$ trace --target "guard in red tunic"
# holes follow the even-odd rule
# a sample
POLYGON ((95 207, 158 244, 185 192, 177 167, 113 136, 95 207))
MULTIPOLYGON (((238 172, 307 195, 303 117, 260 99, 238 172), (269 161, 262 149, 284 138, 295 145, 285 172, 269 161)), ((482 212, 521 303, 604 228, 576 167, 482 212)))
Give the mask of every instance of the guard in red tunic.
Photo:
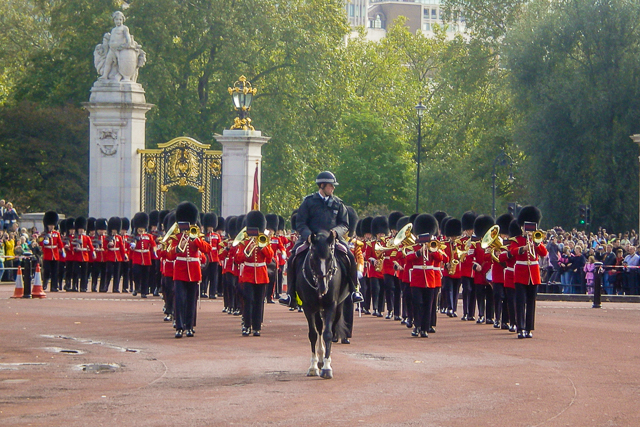
MULTIPOLYGON (((398 255, 395 265, 396 273, 401 284, 402 309, 401 316, 402 318, 401 323, 409 328, 411 328, 413 324, 413 312, 411 295, 410 290, 410 273, 412 266, 406 259, 406 255, 411 248, 405 246, 399 248, 398 255)), ((410 221, 409 216, 404 216, 398 219, 396 226, 401 231, 410 221)))
POLYGON ((474 274, 473 271, 473 260, 474 248, 471 244, 479 239, 473 235, 473 225, 477 216, 474 212, 468 211, 463 214, 461 221, 464 236, 460 239, 461 243, 464 247, 465 253, 461 257, 460 263, 461 273, 462 292, 463 304, 463 315, 461 320, 466 321, 475 321, 475 306, 476 302, 475 287, 473 281, 474 274))
POLYGON ((66 252, 64 275, 64 290, 68 292, 77 292, 78 290, 73 288, 73 278, 75 271, 76 257, 75 253, 72 249, 71 243, 75 238, 75 218, 71 217, 65 220, 65 235, 63 238, 64 248, 65 254, 66 252))
POLYGON ((444 225, 444 233, 447 238, 445 249, 445 253, 449 259, 449 262, 445 264, 444 282, 448 290, 446 296, 449 300, 446 304, 448 309, 446 314, 450 317, 457 317, 457 309, 459 293, 461 282, 461 268, 459 256, 460 252, 464 251, 464 246, 460 243, 459 239, 462 234, 462 228, 461 221, 456 218, 449 218, 444 225))
MULTIPOLYGON (((150 275, 148 282, 149 292, 153 294, 153 296, 159 296, 159 292, 161 287, 161 263, 157 254, 154 250, 151 254, 152 262, 150 275)), ((149 213, 149 221, 148 232, 153 238, 157 247, 160 236, 160 213, 158 210, 154 210, 149 213)))
POLYGON ((132 275, 135 286, 132 296, 136 296, 140 292, 142 298, 147 298, 150 284, 149 281, 152 275, 152 261, 155 256, 156 245, 155 238, 150 234, 146 232, 149 224, 149 215, 143 212, 139 212, 134 215, 131 223, 134 234, 131 238, 129 244, 131 256, 132 270, 132 275))
POLYGON ((493 297, 491 291, 491 287, 486 277, 491 268, 491 258, 481 246, 481 241, 485 234, 494 224, 494 219, 488 215, 479 215, 474 222, 474 235, 478 238, 471 243, 474 250, 472 256, 474 275, 473 280, 475 289, 476 299, 478 310, 478 315, 477 324, 493 324, 493 297))
POLYGON ((122 278, 122 291, 128 294, 130 287, 132 291, 133 289, 131 278, 130 242, 129 241, 130 237, 128 233, 130 225, 130 220, 126 217, 122 217, 121 222, 120 237, 124 243, 125 249, 125 255, 120 265, 120 275, 122 278))
POLYGON ((119 233, 121 225, 121 219, 118 217, 110 217, 107 223, 107 236, 105 236, 105 249, 106 271, 105 281, 100 284, 100 292, 108 292, 109 285, 113 278, 113 286, 112 291, 119 294, 120 266, 126 256, 125 247, 124 243, 119 233))
POLYGON ((202 237, 197 226, 199 215, 197 207, 192 202, 182 202, 177 206, 175 216, 180 230, 175 239, 171 239, 171 244, 167 252, 167 259, 174 260, 174 270, 175 300, 174 309, 176 338, 181 338, 184 332, 187 337, 193 337, 196 317, 196 308, 199 292, 199 284, 202 278, 200 259, 201 251, 205 254, 210 253, 211 247, 202 237))
POLYGON ((106 218, 99 218, 95 220, 95 230, 93 238, 93 243, 96 255, 96 256, 91 265, 92 287, 92 292, 98 292, 98 281, 99 279, 101 289, 105 284, 106 280, 107 244, 108 243, 106 234, 108 226, 106 218))
POLYGON ((280 250, 276 253, 274 255, 276 259, 276 263, 278 268, 277 273, 277 277, 275 293, 277 299, 283 291, 283 287, 284 271, 289 254, 287 248, 289 244, 289 238, 285 234, 285 220, 283 216, 278 216, 278 226, 277 235, 281 245, 280 250))
POLYGON ((274 304, 273 297, 277 284, 279 267, 277 254, 278 254, 285 250, 284 246, 277 235, 278 223, 278 216, 274 214, 265 215, 269 240, 269 243, 274 254, 272 261, 268 265, 269 282, 267 287, 266 296, 266 302, 270 304, 274 304))
POLYGON ((267 285, 269 281, 267 266, 272 260, 274 255, 268 237, 262 237, 267 242, 263 244, 259 243, 259 237, 264 234, 266 227, 266 217, 259 211, 255 210, 246 214, 247 233, 249 237, 237 246, 235 261, 242 266, 239 280, 240 286, 243 290, 244 303, 242 336, 248 336, 252 331, 254 336, 260 336, 264 305, 264 299, 267 285))
POLYGON ((505 291, 505 269, 507 265, 505 261, 500 260, 501 255, 508 252, 509 225, 514 218, 511 214, 507 213, 500 216, 496 219, 496 224, 499 228, 499 235, 502 240, 503 244, 502 248, 495 250, 490 250, 488 256, 491 256, 491 274, 493 291, 495 315, 494 328, 508 329, 508 315, 509 311, 505 291))
POLYGON ((225 226, 225 233, 227 237, 227 242, 224 250, 221 255, 224 262, 222 271, 224 291, 224 302, 225 308, 223 311, 230 315, 235 314, 239 307, 237 295, 237 289, 239 270, 236 266, 235 257, 237 246, 233 246, 232 244, 238 233, 237 216, 232 216, 227 218, 225 226))
POLYGON ((87 292, 88 288, 88 281, 89 263, 91 258, 95 258, 95 254, 92 240, 85 232, 87 225, 87 219, 83 217, 78 217, 75 221, 75 228, 76 234, 71 242, 71 248, 76 260, 74 267, 75 269, 73 277, 73 289, 77 290, 79 281, 80 288, 80 292, 87 292))
POLYGON ((164 236, 161 240, 160 249, 157 253, 161 261, 161 271, 163 276, 161 282, 162 292, 164 304, 163 311, 165 315, 164 321, 172 321, 174 318, 174 310, 175 288, 173 277, 174 273, 174 260, 168 258, 168 249, 171 242, 169 241, 170 237, 166 236, 166 232, 170 230, 171 226, 175 223, 175 212, 170 212, 164 216, 162 223, 164 236))
POLYGON ((508 314, 509 332, 517 332, 516 321, 516 308, 515 287, 514 276, 516 259, 509 251, 509 247, 516 237, 522 235, 522 229, 514 218, 509 225, 509 241, 505 242, 506 250, 502 251, 499 256, 500 262, 505 264, 504 275, 504 285, 508 310, 508 314))
POLYGON ((64 256, 64 246, 60 234, 56 229, 59 219, 58 214, 53 211, 49 211, 44 214, 43 221, 45 233, 37 240, 42 249, 43 255, 43 289, 46 290, 49 280, 51 280, 51 292, 58 292, 59 288, 59 277, 58 270, 60 266, 60 261, 64 256))
MULTIPOLYGON (((402 305, 402 289, 397 266, 403 255, 397 249, 386 253, 389 257, 391 269, 391 279, 386 277, 388 271, 389 261, 385 260, 383 268, 385 287, 385 291, 390 288, 390 298, 387 297, 388 308, 392 313, 387 318, 391 318, 393 314, 393 319, 397 321, 401 321, 402 305)), ((396 235, 398 230, 397 221, 405 215, 399 211, 392 211, 388 217, 390 233, 389 238, 392 242, 396 235)))
POLYGON ((211 250, 207 255, 208 258, 203 277, 201 288, 201 297, 206 299, 208 291, 208 299, 217 299, 219 280, 219 276, 218 272, 219 266, 219 251, 222 245, 222 239, 220 235, 214 231, 217 227, 218 223, 218 218, 215 213, 211 212, 204 215, 203 221, 205 240, 211 245, 211 250))
POLYGON ((542 241, 536 243, 533 238, 533 232, 536 230, 542 216, 540 210, 533 206, 524 206, 518 216, 517 223, 524 229, 524 235, 516 237, 509 247, 510 252, 516 259, 514 275, 516 294, 516 315, 518 331, 518 338, 532 338, 532 331, 535 325, 535 309, 538 286, 541 282, 538 256, 546 256, 548 252, 542 241))

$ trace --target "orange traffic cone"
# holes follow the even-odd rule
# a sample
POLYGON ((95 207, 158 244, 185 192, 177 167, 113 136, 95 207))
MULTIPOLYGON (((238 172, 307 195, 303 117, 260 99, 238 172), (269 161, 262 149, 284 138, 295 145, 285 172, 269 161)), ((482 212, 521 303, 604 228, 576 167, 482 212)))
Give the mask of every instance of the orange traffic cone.
POLYGON ((41 271, 39 263, 37 264, 36 265, 36 269, 34 278, 34 282, 32 290, 32 297, 35 298, 46 298, 46 295, 44 291, 42 286, 41 271))
POLYGON ((15 287, 13 296, 10 297, 12 298, 22 298, 24 294, 24 290, 22 276, 22 270, 20 266, 19 265, 17 272, 16 280, 15 283, 15 287))

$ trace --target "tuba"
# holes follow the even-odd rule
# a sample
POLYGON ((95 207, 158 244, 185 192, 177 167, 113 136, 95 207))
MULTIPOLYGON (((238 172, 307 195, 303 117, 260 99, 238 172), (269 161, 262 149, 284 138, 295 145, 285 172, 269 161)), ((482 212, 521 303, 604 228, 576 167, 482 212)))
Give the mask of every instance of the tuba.
POLYGON ((406 249, 411 247, 415 245, 416 237, 412 233, 412 225, 413 224, 409 223, 399 230, 395 237, 392 241, 392 245, 397 248, 399 248, 406 256, 406 249))
POLYGON ((502 250, 503 246, 503 241, 499 234, 500 230, 499 225, 494 225, 486 232, 481 241, 481 247, 484 249, 490 249, 492 259, 496 262, 500 262, 496 255, 496 251, 502 250))

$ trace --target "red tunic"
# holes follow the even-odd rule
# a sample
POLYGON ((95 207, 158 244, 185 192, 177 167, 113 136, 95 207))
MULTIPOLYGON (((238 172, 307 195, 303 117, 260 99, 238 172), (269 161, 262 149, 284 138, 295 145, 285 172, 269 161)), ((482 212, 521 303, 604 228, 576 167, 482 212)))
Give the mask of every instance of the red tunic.
POLYGON ((134 243, 130 244, 132 264, 136 264, 146 266, 151 265, 152 255, 156 246, 155 238, 150 234, 144 233, 134 237, 134 243))
MULTIPOLYGON (((464 258, 463 263, 462 261, 460 265, 461 273, 461 277, 473 277, 473 255, 474 249, 472 245, 467 252, 467 254, 464 258)), ((466 236, 460 239, 464 250, 466 247, 467 243, 470 237, 466 236)))
POLYGON ((97 235, 92 239, 97 243, 98 243, 95 247, 95 251, 96 257, 93 262, 106 262, 107 243, 108 243, 106 236, 102 235, 97 235))
POLYGON ((538 256, 546 256, 548 253, 546 247, 541 244, 534 246, 535 250, 533 255, 529 252, 527 245, 527 239, 523 236, 517 236, 508 249, 515 259, 514 282, 527 285, 531 284, 538 285, 541 283, 539 263, 538 262, 538 256), (523 253, 520 253, 520 248, 524 248, 523 253))
POLYGON ((515 257, 511 256, 510 252, 508 250, 500 253, 499 258, 500 261, 505 263, 506 266, 504 270, 504 286, 507 288, 515 289, 514 275, 515 257))
POLYGON ((482 248, 479 240, 472 243, 471 247, 473 251, 473 255, 467 255, 472 258, 474 276, 473 274, 474 284, 481 285, 487 285, 488 283, 486 277, 487 273, 491 268, 491 262, 490 255, 486 254, 485 249, 482 248), (481 269, 478 272, 478 266, 481 269))
POLYGON ((371 241, 367 243, 365 254, 365 260, 369 261, 369 266, 368 273, 370 278, 383 279, 383 271, 377 271, 375 267, 377 258, 375 252, 375 241, 371 241))
MULTIPOLYGON (((454 260, 454 259, 459 261, 458 256, 456 250, 456 245, 454 242, 450 241, 446 243, 445 252, 449 260, 448 262, 454 260), (453 247, 453 252, 452 250, 453 247)), ((447 266, 445 267, 443 273, 445 277, 450 277, 456 279, 460 278, 462 274, 461 271, 461 267, 459 263, 455 270, 454 274, 449 274, 447 266)), ((462 249, 464 248, 459 248, 462 249)))
POLYGON ((82 234, 84 235, 75 235, 71 241, 71 248, 74 254, 73 259, 78 262, 89 262, 90 258, 93 257, 94 249, 92 242, 92 240, 89 236, 82 234))
POLYGON ((406 258, 408 262, 413 264, 413 268, 410 275, 410 287, 427 288, 436 288, 435 274, 434 268, 435 269, 443 259, 443 254, 439 251, 434 252, 424 251, 423 245, 416 245, 413 247, 414 251, 407 254, 406 258), (420 256, 416 255, 418 250, 421 252, 420 256))
POLYGON ((200 258, 200 252, 207 254, 211 251, 211 246, 202 238, 191 239, 187 237, 189 240, 184 252, 179 252, 177 247, 183 236, 184 232, 177 235, 177 244, 170 247, 167 253, 167 260, 174 260, 173 271, 173 279, 178 281, 193 282, 199 282, 202 278, 200 258))
POLYGON ((42 248, 43 255, 43 259, 47 261, 58 260, 60 259, 61 253, 64 249, 64 245, 60 236, 60 233, 54 230, 55 231, 45 234, 43 240, 38 243, 42 248))
POLYGON ((269 283, 267 264, 271 262, 274 255, 270 244, 262 248, 256 247, 252 252, 248 258, 245 254, 245 248, 248 242, 244 242, 236 247, 235 261, 239 264, 241 264, 239 282, 243 283, 262 284, 269 283))
POLYGON ((125 246, 121 236, 117 235, 113 236, 106 236, 106 249, 105 258, 107 262, 121 262, 125 259, 126 255, 125 246))
POLYGON ((222 238, 218 233, 212 232, 207 234, 205 237, 211 247, 211 251, 208 254, 209 262, 216 263, 220 263, 219 251, 222 245, 222 238))
POLYGON ((288 249, 289 243, 289 239, 285 236, 280 236, 278 237, 282 246, 283 250, 276 254, 276 261, 278 266, 283 266, 285 265, 288 258, 289 257, 290 249, 288 249))
POLYGON ((273 252, 276 262, 277 267, 283 265, 281 255, 279 254, 286 253, 286 249, 279 237, 274 235, 270 239, 270 246, 273 252))
MULTIPOLYGON (((492 254, 487 254, 488 257, 491 257, 492 262, 491 266, 492 276, 492 283, 504 283, 504 279, 506 263, 506 259, 505 261, 496 262, 491 255, 492 254)), ((505 256, 502 255, 507 253, 507 249, 502 249, 495 254, 499 260, 505 256)))

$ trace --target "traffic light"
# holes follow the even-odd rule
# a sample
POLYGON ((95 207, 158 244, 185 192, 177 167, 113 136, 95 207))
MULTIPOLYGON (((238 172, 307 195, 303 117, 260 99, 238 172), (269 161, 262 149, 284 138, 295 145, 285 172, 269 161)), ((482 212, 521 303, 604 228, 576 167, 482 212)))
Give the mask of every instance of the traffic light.
POLYGON ((588 213, 587 205, 579 205, 579 224, 581 225, 585 225, 587 222, 587 211, 588 213))
POLYGON ((590 205, 586 205, 586 223, 588 226, 591 222, 591 207, 590 205))
POLYGON ((516 217, 516 208, 517 204, 515 203, 508 203, 508 213, 515 217, 516 217))

